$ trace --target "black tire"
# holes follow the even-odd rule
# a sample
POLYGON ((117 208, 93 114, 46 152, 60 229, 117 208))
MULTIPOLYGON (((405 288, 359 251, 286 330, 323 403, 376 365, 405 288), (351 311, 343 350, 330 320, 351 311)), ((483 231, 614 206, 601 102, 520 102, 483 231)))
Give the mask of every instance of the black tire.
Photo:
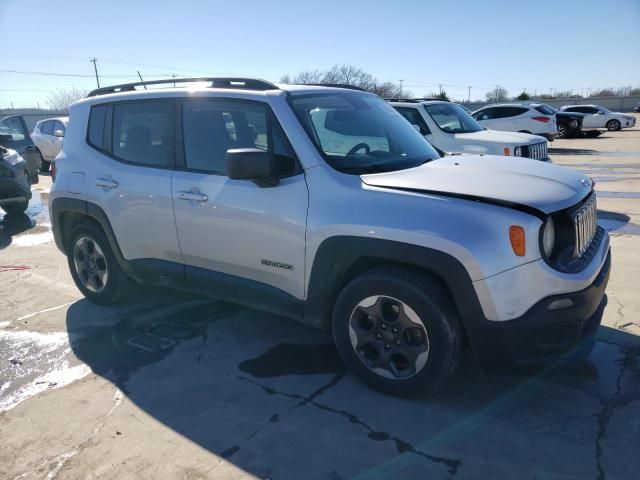
POLYGON ((123 272, 114 255, 112 248, 102 230, 95 222, 85 221, 76 226, 72 231, 67 248, 67 256, 69 268, 73 279, 79 289, 87 299, 96 304, 103 305, 113 304, 123 300, 135 282, 123 272), (87 269, 81 269, 80 273, 76 267, 76 247, 79 242, 89 245, 93 242, 93 249, 105 260, 94 261, 94 271, 87 264, 87 269), (97 272, 101 273, 106 270, 106 276, 92 275, 97 272), (100 285, 95 285, 98 278, 104 278, 104 283, 100 280, 100 285), (87 280, 90 276, 95 280, 87 280))
MULTIPOLYGON (((376 389, 396 395, 409 396, 437 390, 454 371, 461 355, 461 328, 455 309, 448 293, 436 280, 418 271, 400 267, 380 267, 364 273, 349 282, 339 294, 334 307, 332 319, 333 336, 339 353, 345 363, 363 381, 376 389), (409 343, 419 329, 415 328, 409 334, 409 341, 403 342, 410 327, 399 327, 401 331, 397 334, 391 334, 391 328, 382 317, 387 314, 384 306, 380 308, 381 316, 365 314, 365 321, 376 324, 366 334, 369 339, 360 347, 360 339, 352 326, 358 316, 362 316, 360 304, 364 299, 378 296, 385 302, 390 301, 392 305, 397 301, 403 304, 402 311, 407 305, 415 313, 424 326, 426 334, 427 360, 420 369, 413 367, 387 370, 378 369, 382 374, 375 372, 366 363, 386 362, 382 358, 399 356, 401 365, 407 365, 412 362, 402 362, 403 354, 405 360, 413 356, 409 343), (359 353, 352 342, 350 330, 358 346, 359 353), (399 376, 390 370, 405 372, 399 376), (382 340, 377 340, 380 333, 384 333, 382 340), (369 355, 371 349, 374 353, 372 361, 369 355), (394 341, 389 335, 398 335, 394 341), (382 353, 376 358, 375 351, 382 353), (400 341, 400 347, 393 343, 400 341)), ((418 340, 417 348, 423 348, 418 340)), ((377 309, 377 302, 371 309, 377 309)))
POLYGON ((617 120, 614 119, 607 122, 606 125, 607 130, 612 131, 619 131, 621 128, 621 123, 617 120))
POLYGON ((558 124, 557 127, 558 134, 559 138, 568 138, 569 136, 569 130, 566 126, 562 124, 558 124))
POLYGON ((46 161, 41 155, 40 157, 40 163, 39 170, 40 172, 45 173, 49 171, 51 163, 50 161, 46 161))

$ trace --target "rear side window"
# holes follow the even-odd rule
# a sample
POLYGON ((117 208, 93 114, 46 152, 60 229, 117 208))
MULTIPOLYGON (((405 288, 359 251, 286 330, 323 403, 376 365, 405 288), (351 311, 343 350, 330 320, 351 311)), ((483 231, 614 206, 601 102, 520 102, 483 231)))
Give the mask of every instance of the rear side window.
POLYGON ((516 107, 499 107, 494 110, 496 110, 493 118, 505 118, 517 116, 522 114, 528 111, 528 108, 516 107))
POLYGON ((46 121, 41 124, 40 130, 42 134, 53 135, 53 121, 46 121))
MULTIPOLYGON (((103 105, 91 107, 87 139, 90 145, 100 150, 103 150, 103 141, 107 106, 103 105)), ((46 133, 44 129, 42 133, 46 133)))
POLYGON ((146 102, 117 103, 113 105, 112 150, 112 155, 126 162, 148 166, 165 167, 173 165, 174 142, 173 135, 173 107, 171 103, 166 101, 152 101, 146 102))
POLYGON ((184 149, 186 168, 226 176, 226 153, 228 149, 243 148, 255 148, 273 152, 278 173, 282 176, 289 176, 297 172, 297 162, 293 151, 281 128, 265 104, 257 102, 226 100, 193 99, 185 101, 183 105, 183 127, 184 149))
POLYGON ((552 115, 556 112, 555 111, 546 105, 541 105, 534 108, 541 113, 545 115, 552 115))

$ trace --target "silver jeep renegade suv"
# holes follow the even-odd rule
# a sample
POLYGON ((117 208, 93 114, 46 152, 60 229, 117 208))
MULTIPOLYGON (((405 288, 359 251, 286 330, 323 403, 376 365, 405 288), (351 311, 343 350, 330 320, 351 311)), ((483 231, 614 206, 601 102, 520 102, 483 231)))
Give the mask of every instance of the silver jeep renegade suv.
POLYGON ((104 305, 121 299, 134 281, 183 288, 289 317, 331 332, 343 361, 366 383, 394 394, 437 387, 454 369, 463 349, 468 347, 483 365, 530 365, 589 355, 606 302, 604 294, 610 270, 609 235, 597 223, 596 197, 591 179, 575 171, 536 161, 498 156, 452 156, 442 158, 404 118, 378 96, 354 89, 313 86, 274 85, 259 79, 205 79, 144 82, 169 87, 140 90, 141 83, 99 89, 73 105, 63 151, 56 161, 57 177, 50 195, 51 220, 58 248, 65 253, 76 285, 90 301, 104 305))

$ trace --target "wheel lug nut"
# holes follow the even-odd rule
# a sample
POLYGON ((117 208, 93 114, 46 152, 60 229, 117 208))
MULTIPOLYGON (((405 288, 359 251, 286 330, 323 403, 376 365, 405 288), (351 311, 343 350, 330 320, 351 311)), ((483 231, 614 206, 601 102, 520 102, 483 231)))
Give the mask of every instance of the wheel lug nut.
POLYGON ((397 333, 398 332, 398 328, 396 327, 393 328, 393 333, 397 333))
POLYGON ((398 345, 402 344, 401 343, 401 342, 398 338, 396 341, 395 339, 395 344, 398 345))
POLYGON ((376 338, 379 339, 383 338, 382 337, 382 335, 380 334, 376 334, 376 338))
POLYGON ((382 323, 384 324, 381 324, 381 328, 384 329, 388 328, 387 327, 386 324, 382 323))
POLYGON ((387 351, 390 347, 390 345, 389 344, 385 344, 385 349, 387 349, 387 351))

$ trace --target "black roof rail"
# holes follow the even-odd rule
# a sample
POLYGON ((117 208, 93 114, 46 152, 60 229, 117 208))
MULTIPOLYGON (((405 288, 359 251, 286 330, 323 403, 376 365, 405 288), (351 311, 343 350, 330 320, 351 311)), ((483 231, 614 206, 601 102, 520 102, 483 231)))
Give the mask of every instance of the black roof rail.
POLYGON ((149 85, 175 84, 180 83, 207 82, 211 83, 210 88, 222 88, 254 90, 262 91, 269 90, 276 90, 279 88, 274 84, 264 80, 250 78, 236 77, 200 77, 196 78, 177 78, 136 82, 105 87, 98 88, 91 91, 87 96, 88 97, 120 92, 135 91, 137 87, 145 87, 149 85))
POLYGON ((366 91, 366 90, 360 87, 353 85, 346 84, 328 83, 295 83, 290 85, 297 85, 318 86, 340 88, 361 91, 366 91))
POLYGON ((419 103, 423 101, 441 101, 448 102, 448 100, 444 100, 439 98, 403 98, 393 97, 391 98, 383 98, 387 101, 403 102, 412 103, 419 103))

